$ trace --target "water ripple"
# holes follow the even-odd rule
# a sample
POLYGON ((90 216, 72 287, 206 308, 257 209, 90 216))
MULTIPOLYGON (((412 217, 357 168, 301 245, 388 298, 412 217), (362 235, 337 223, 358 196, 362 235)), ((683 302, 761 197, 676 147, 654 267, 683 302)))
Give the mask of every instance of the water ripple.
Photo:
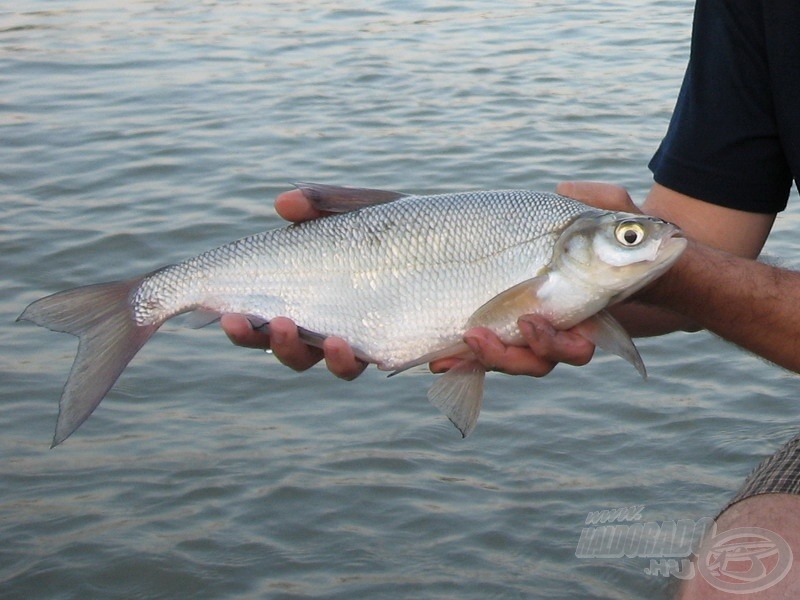
MULTIPOLYGON (((294 179, 423 192, 519 187, 550 189, 561 179, 602 179, 627 185, 638 200, 650 184, 645 165, 666 127, 686 61, 693 3, 689 0, 546 2, 308 2, 53 2, 43 11, 37 2, 22 0, 4 12, 0 35, 0 131, 0 274, 0 348, 0 454, 0 597, 389 598, 667 597, 666 583, 642 576, 641 560, 589 561, 574 555, 587 512, 643 504, 649 519, 697 518, 714 514, 756 462, 794 434, 794 379, 705 334, 671 336, 639 344, 652 377, 645 383, 620 359, 599 354, 585 369, 561 366, 544 380, 490 376, 481 422, 466 441, 424 399, 431 375, 409 374, 389 380, 373 370, 351 383, 334 380, 321 368, 295 375, 261 352, 233 349, 216 327, 191 332, 170 323, 142 351, 92 418, 65 445, 48 452, 58 397, 77 342, 13 322, 27 302, 67 286, 132 276, 279 223, 271 200, 294 179)), ((790 257, 796 239, 794 207, 779 222, 769 252, 790 257)))

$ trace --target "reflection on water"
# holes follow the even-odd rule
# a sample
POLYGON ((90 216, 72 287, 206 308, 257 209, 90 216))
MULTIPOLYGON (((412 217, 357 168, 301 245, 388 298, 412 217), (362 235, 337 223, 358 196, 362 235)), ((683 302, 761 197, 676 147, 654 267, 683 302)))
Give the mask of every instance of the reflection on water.
MULTIPOLYGON (((29 301, 65 287, 137 274, 278 223, 270 202, 291 180, 307 180, 424 192, 519 187, 550 189, 563 178, 598 179, 622 183, 640 199, 650 183, 645 165, 666 127, 687 56, 691 1, 527 2, 228 3, 54 2, 43 5, 25 0, 5 12, 1 29, 0 260, 2 279, 0 334, 0 454, 0 597, 404 597, 553 597, 620 598, 667 594, 667 580, 643 574, 647 560, 579 560, 574 551, 589 511, 643 504, 647 520, 696 519, 713 514, 759 458, 793 434, 794 379, 707 335, 676 335, 639 343, 652 377, 645 384, 617 358, 601 355, 586 369, 562 367, 545 380, 490 376, 484 413, 473 436, 464 441, 424 398, 431 377, 413 373, 389 380, 372 369, 353 384, 335 380, 320 368, 298 376, 259 352, 232 348, 216 327, 196 332, 168 324, 143 351, 96 414, 63 446, 48 452, 58 396, 74 353, 75 339, 12 322, 29 301)), ((769 252, 792 257, 792 211, 781 218, 769 252)))

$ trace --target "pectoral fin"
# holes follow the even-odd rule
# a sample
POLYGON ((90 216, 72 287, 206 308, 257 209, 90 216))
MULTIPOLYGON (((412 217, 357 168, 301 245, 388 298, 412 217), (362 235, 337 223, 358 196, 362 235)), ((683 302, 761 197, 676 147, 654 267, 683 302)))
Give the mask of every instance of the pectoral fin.
POLYGON ((607 311, 603 310, 576 326, 579 333, 604 350, 619 356, 633 365, 645 380, 647 377, 646 368, 638 351, 628 333, 607 311))
POLYGON ((482 364, 474 360, 463 360, 439 378, 429 390, 428 397, 431 403, 447 416, 452 423, 459 429, 463 437, 467 437, 475 427, 480 413, 484 391, 485 369, 482 364))
POLYGON ((491 329, 499 330, 512 318, 525 314, 536 313, 541 303, 538 293, 542 286, 547 280, 547 274, 545 273, 515 285, 500 293, 477 309, 467 322, 467 328, 476 327, 487 327, 491 329))
POLYGON ((294 184, 317 210, 335 213, 342 213, 360 209, 370 206, 387 203, 406 196, 406 194, 390 191, 362 188, 351 188, 304 182, 296 182, 294 184))
MULTIPOLYGON (((499 331, 509 315, 519 315, 536 313, 541 302, 538 295, 548 276, 546 271, 538 276, 520 283, 499 294, 479 308, 469 319, 468 327, 483 326, 499 331)), ((645 380, 647 376, 645 366, 637 349, 627 332, 607 311, 603 310, 577 325, 579 332, 601 349, 619 356, 632 364, 645 380)))

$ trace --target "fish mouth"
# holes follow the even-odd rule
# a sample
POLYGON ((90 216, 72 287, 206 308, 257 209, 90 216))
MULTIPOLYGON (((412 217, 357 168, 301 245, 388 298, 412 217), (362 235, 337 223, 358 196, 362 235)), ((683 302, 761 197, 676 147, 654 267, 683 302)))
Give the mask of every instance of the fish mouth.
POLYGON ((637 291, 661 276, 678 260, 688 245, 688 240, 677 226, 670 224, 674 229, 666 233, 663 237, 660 243, 657 257, 653 263, 654 267, 637 288, 637 291))
POLYGON ((662 264, 669 266, 676 261, 686 248, 688 244, 688 240, 679 227, 673 225, 674 230, 665 235, 661 242, 659 252, 662 264))

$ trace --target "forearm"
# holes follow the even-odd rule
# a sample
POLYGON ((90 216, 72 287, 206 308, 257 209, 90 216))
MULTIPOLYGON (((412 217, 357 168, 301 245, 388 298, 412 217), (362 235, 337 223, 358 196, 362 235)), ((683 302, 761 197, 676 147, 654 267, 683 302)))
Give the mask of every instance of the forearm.
POLYGON ((638 299, 645 304, 675 312, 704 328, 787 369, 800 372, 800 313, 796 306, 800 297, 800 274, 729 254, 692 241, 677 264, 663 277, 639 295, 638 299))
POLYGON ((634 298, 612 307, 610 311, 632 337, 654 337, 678 331, 694 332, 703 329, 688 318, 663 307, 645 303, 634 298))
POLYGON ((702 301, 698 300, 700 291, 715 292, 714 276, 731 277, 731 300, 735 302, 731 309, 738 307, 743 292, 740 278, 748 265, 760 271, 759 266, 750 260, 758 256, 774 221, 774 215, 749 213, 719 206, 686 196, 655 183, 642 207, 644 212, 678 224, 689 238, 704 245, 700 250, 716 248, 725 252, 693 260, 692 254, 699 251, 697 246, 691 247, 679 264, 653 286, 616 310, 619 320, 634 337, 652 336, 679 330, 690 331, 707 328, 729 339, 734 338, 709 325, 709 320, 726 313, 715 306, 713 313, 710 309, 713 298, 702 301), (698 270, 698 265, 708 267, 710 273, 696 273, 698 281, 688 275, 698 270), (688 265, 695 265, 688 273, 682 272, 688 265), (647 300, 647 304, 635 301, 638 297, 647 300))

